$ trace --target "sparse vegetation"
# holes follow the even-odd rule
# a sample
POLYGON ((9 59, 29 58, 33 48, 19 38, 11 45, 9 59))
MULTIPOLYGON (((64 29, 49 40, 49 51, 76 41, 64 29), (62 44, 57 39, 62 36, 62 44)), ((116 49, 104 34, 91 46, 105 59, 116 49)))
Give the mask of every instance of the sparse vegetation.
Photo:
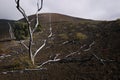
MULTIPOLYGON (((72 62, 66 63, 68 62, 59 63, 61 62, 55 63, 51 63, 43 66, 42 68, 47 68, 47 70, 40 70, 24 71, 25 68, 32 69, 37 66, 35 66, 31 65, 31 61, 29 60, 28 59, 27 50, 23 48, 22 49, 20 45, 10 47, 6 44, 9 47, 8 50, 12 51, 8 53, 5 51, 5 53, 9 54, 13 54, 9 57, 7 57, 3 59, 1 56, 0 61, 0 79, 3 80, 12 80, 16 79, 23 80, 32 80, 30 79, 39 80, 89 80, 119 80, 120 76, 119 72, 120 66, 119 62, 120 60, 119 55, 120 57, 120 37, 119 33, 120 29, 118 22, 114 21, 109 22, 109 21, 104 22, 88 21, 84 20, 83 23, 79 19, 78 22, 71 21, 52 23, 53 32, 53 36, 49 39, 48 40, 46 46, 39 52, 41 53, 37 55, 35 60, 37 65, 41 64, 47 60, 52 59, 52 58, 55 54, 59 54, 61 55, 57 57, 63 59, 64 59, 66 55, 72 53, 70 54, 75 53, 75 55, 72 55, 68 57, 73 59, 77 58, 81 60, 85 59, 90 58, 93 53, 95 54, 101 58, 108 60, 114 60, 113 62, 109 62, 107 61, 103 64, 94 57, 91 59, 87 61, 79 62, 72 62), (94 41, 96 42, 90 51, 88 51, 90 44, 94 41), (10 70, 14 71, 15 70, 19 70, 16 72, 9 72, 5 73, 5 71, 12 71, 10 70), (86 52, 82 51, 82 49, 86 49, 86 52), (68 25, 72 25, 71 27, 68 25)), ((44 35, 48 35, 48 32, 42 32, 44 33, 39 33, 39 36, 36 31, 34 39, 35 39, 34 45, 35 44, 36 44, 34 49, 37 48, 43 44, 39 42, 42 40, 40 39, 44 39, 47 37, 44 35)), ((47 30, 45 29, 49 30, 49 26, 47 23, 44 27, 43 23, 41 23, 45 31, 47 30)))
POLYGON ((63 34, 59 34, 59 36, 61 39, 65 39, 65 40, 69 39, 69 36, 65 33, 61 33, 63 34))
POLYGON ((17 40, 22 40, 27 38, 28 37, 28 33, 27 24, 23 22, 15 22, 15 26, 13 27, 14 31, 14 34, 17 40))
POLYGON ((76 33, 76 39, 83 40, 87 39, 87 35, 84 34, 80 32, 76 33))
POLYGON ((35 68, 35 65, 32 65, 32 63, 29 59, 28 55, 18 55, 16 59, 16 60, 13 61, 13 65, 16 65, 14 66, 16 70, 17 69, 22 69, 20 70, 24 69, 28 68, 26 69, 35 68))
MULTIPOLYGON (((16 36, 16 40, 22 40, 26 39, 29 35, 28 34, 28 30, 27 23, 18 21, 19 22, 15 22, 13 27, 15 38, 16 36)), ((36 30, 36 32, 42 31, 40 30, 42 29, 40 24, 39 24, 36 30)))

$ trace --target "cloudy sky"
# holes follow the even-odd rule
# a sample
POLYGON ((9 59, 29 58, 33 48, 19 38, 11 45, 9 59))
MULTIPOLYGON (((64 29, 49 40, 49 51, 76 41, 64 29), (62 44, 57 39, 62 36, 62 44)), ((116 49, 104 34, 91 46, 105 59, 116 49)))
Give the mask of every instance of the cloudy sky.
MULTIPOLYGON (((72 16, 83 18, 99 20, 113 20, 119 18, 120 18, 120 0, 44 0, 44 5, 42 10, 41 13, 47 13, 45 12, 54 13, 60 13, 72 16)), ((21 18, 22 18, 22 16, 18 11, 16 8, 16 5, 14 0, 0 0, 0 19, 12 19, 17 20, 21 18)), ((21 0, 21 4, 24 9, 25 9, 27 14, 30 15, 35 13, 36 9, 36 1, 38 0, 21 0)))

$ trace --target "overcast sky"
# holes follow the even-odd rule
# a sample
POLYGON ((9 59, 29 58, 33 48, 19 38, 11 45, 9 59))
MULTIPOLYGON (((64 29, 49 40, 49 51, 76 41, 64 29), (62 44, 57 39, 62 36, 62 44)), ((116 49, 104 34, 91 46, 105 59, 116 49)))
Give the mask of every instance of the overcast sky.
MULTIPOLYGON (((44 0, 44 5, 42 10, 41 13, 47 13, 45 12, 56 13, 60 13, 68 15, 77 17, 82 18, 92 19, 99 20, 113 20, 119 18, 120 18, 120 0, 44 0)), ((16 5, 14 0, 0 0, 0 19, 12 19, 17 20, 21 18, 22 18, 22 16, 18 11, 16 8, 16 5)), ((38 0, 21 0, 21 4, 24 9, 25 9, 27 14, 30 15, 35 13, 36 9, 36 1, 38 0)))

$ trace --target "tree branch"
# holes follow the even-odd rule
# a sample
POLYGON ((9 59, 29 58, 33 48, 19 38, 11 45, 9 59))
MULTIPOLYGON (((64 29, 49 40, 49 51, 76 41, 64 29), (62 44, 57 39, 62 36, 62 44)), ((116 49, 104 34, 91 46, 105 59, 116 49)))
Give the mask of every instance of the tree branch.
POLYGON ((35 57, 40 50, 46 45, 46 41, 45 39, 43 45, 38 48, 34 54, 33 57, 35 57))
POLYGON ((28 51, 29 49, 28 47, 25 43, 24 45, 24 41, 20 40, 20 44, 22 44, 28 51))
POLYGON ((86 51, 84 52, 91 50, 92 46, 96 43, 95 42, 94 40, 89 46, 90 47, 82 51, 86 51))
POLYGON ((29 21, 28 17, 25 12, 24 10, 20 5, 20 0, 15 0, 15 1, 17 5, 16 7, 20 12, 22 14, 26 21, 27 22, 29 23, 29 21))
POLYGON ((66 58, 70 57, 70 56, 75 54, 79 52, 73 52, 71 53, 64 57, 66 57, 66 58))
POLYGON ((50 33, 48 37, 48 38, 52 37, 53 33, 52 32, 52 27, 50 27, 49 31, 50 29, 50 33))
POLYGON ((33 34, 37 28, 39 24, 39 19, 38 12, 42 9, 43 5, 43 0, 41 0, 41 5, 40 7, 39 0, 37 2, 37 10, 35 16, 36 14, 36 22, 35 26, 32 31, 33 34))
POLYGON ((92 54, 95 58, 103 64, 105 65, 105 63, 103 62, 109 61, 110 62, 114 62, 116 60, 106 60, 98 57, 97 55, 93 54, 92 54))
POLYGON ((44 62, 39 66, 37 66, 37 68, 41 68, 44 64, 45 65, 49 63, 56 62, 60 61, 60 59, 55 59, 53 60, 49 60, 44 62))

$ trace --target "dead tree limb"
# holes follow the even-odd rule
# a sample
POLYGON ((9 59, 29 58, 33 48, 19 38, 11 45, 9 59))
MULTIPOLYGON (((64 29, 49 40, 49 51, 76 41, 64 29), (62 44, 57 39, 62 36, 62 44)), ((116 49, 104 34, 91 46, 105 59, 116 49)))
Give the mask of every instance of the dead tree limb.
POLYGON ((34 54, 33 58, 34 57, 35 57, 40 50, 46 45, 46 41, 45 39, 43 45, 38 48, 34 54))
POLYGON ((37 10, 35 16, 36 14, 36 23, 34 29, 32 31, 33 34, 37 28, 39 24, 39 19, 38 12, 42 9, 43 5, 43 0, 41 0, 41 5, 39 4, 39 0, 37 2, 37 10))
POLYGON ((94 57, 104 65, 105 65, 105 62, 115 62, 115 60, 109 60, 103 59, 99 57, 95 54, 92 54, 94 57))
MULTIPOLYGON (((94 40, 89 46, 87 49, 83 50, 85 52, 91 50, 92 46, 96 43, 95 42, 94 40)), ((82 46, 81 48, 83 48, 82 46)))
POLYGON ((28 46, 25 44, 23 40, 20 40, 20 44, 21 44, 28 50, 29 50, 28 46))
MULTIPOLYGON (((91 60, 93 56, 89 56, 91 57, 83 59, 77 58, 65 58, 61 59, 59 58, 55 58, 52 60, 48 60, 44 62, 39 66, 37 66, 37 68, 41 68, 45 65, 46 65, 50 63, 69 63, 73 62, 77 63, 78 62, 82 62, 80 63, 86 62, 91 60)), ((57 57, 58 57, 58 56, 57 55, 57 57)))

